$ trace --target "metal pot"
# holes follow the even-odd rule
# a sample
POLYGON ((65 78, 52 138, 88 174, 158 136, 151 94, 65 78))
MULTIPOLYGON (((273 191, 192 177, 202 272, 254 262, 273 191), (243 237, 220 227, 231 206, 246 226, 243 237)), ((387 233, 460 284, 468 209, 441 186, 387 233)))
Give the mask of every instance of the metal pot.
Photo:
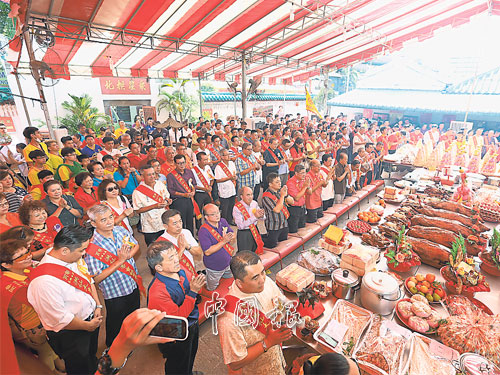
POLYGON ((331 276, 332 280, 332 293, 336 298, 341 299, 351 300, 355 297, 355 292, 360 289, 360 285, 359 276, 355 272, 345 269, 338 268, 332 272, 331 276))
POLYGON ((383 272, 373 271, 365 274, 362 281, 361 290, 361 304, 366 308, 376 313, 383 315, 388 315, 394 310, 396 303, 402 296, 402 292, 396 279, 390 275, 383 272))

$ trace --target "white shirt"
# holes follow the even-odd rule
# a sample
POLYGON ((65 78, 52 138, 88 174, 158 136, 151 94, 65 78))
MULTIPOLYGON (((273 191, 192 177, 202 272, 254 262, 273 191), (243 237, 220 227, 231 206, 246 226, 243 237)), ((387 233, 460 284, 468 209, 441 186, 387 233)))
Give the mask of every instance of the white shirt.
MULTIPOLYGON (((119 202, 119 207, 114 207, 116 206, 111 205, 111 203, 107 201, 103 201, 100 203, 104 203, 111 207, 118 215, 121 215, 126 209, 131 207, 130 203, 129 203, 128 199, 124 198, 125 197, 118 196, 117 198, 119 202)), ((125 217, 122 221, 125 225, 126 226, 128 231, 133 235, 133 230, 131 226, 130 225, 128 217, 125 217)))
POLYGON ((258 203, 254 200, 248 205, 241 199, 241 204, 245 207, 250 217, 245 220, 242 213, 238 207, 234 206, 232 214, 235 222, 239 230, 249 229, 250 225, 254 224, 257 225, 257 220, 264 220, 265 216, 259 219, 255 215, 254 211, 260 209, 258 203))
MULTIPOLYGON (((262 168, 259 169, 255 171, 256 175, 255 180, 255 184, 257 185, 261 183, 263 179, 262 176, 262 168)), ((262 158, 262 153, 260 152, 253 152, 253 155, 257 161, 262 158)), ((239 148, 240 150, 241 152, 241 148, 239 148)))
POLYGON ((182 133, 181 129, 170 128, 169 133, 170 144, 173 145, 179 142, 180 142, 180 138, 182 137, 182 133))
POLYGON ((112 159, 116 159, 119 157, 123 155, 121 151, 113 148, 111 152, 108 151, 104 149, 97 154, 97 160, 102 163, 104 161, 102 160, 104 155, 110 155, 114 158, 112 159))
MULTIPOLYGON (((141 221, 142 231, 145 233, 155 233, 164 230, 163 224, 161 218, 162 214, 167 210, 164 208, 156 208, 140 214, 141 216, 141 221)), ((132 194, 133 206, 134 210, 138 210, 141 208, 153 205, 153 204, 158 203, 136 189, 132 194)), ((165 184, 159 181, 156 181, 153 190, 165 200, 171 197, 165 184)), ((143 182, 141 182, 139 186, 144 185, 150 189, 152 189, 143 182)))
POLYGON ((322 192, 321 195, 322 201, 324 201, 329 200, 334 198, 334 190, 333 177, 328 180, 327 179, 327 173, 322 169, 323 165, 320 170, 320 174, 323 179, 328 182, 327 186, 322 188, 322 192))
MULTIPOLYGON (((217 182, 218 189, 220 198, 228 198, 236 195, 236 188, 234 182, 231 180, 229 180, 221 183, 217 182)), ((219 164, 215 167, 215 179, 222 179, 228 177, 226 173, 222 169, 219 164)), ((227 167, 234 177, 237 174, 236 169, 234 162, 230 161, 227 167)))
MULTIPOLYGON (((44 275, 38 277, 31 281, 28 287, 27 296, 29 302, 33 306, 46 330, 57 332, 65 328, 75 317, 85 320, 93 313, 96 307, 96 303, 92 296, 80 290, 57 278, 49 275, 44 275)), ((61 265, 69 269, 85 279, 86 277, 78 268, 77 263, 67 263, 47 254, 42 259, 40 264, 48 263, 61 265)), ((93 278, 90 283, 94 283, 93 278)))
MULTIPOLYGON (((213 173, 209 165, 206 165, 204 169, 201 168, 197 166, 196 169, 198 169, 204 177, 208 184, 210 185, 212 180, 214 179, 213 173)), ((193 173, 195 177, 195 182, 197 187, 204 187, 203 183, 201 182, 195 169, 195 168, 192 169, 193 173)), ((196 191, 200 192, 204 191, 200 189, 196 189, 196 191)))
MULTIPOLYGON (((279 175, 288 174, 289 170, 288 162, 282 163, 284 164, 279 165, 278 173, 279 175)), ((290 150, 283 150, 284 152, 284 158, 288 159, 291 158, 290 150)))
MULTIPOLYGON (((182 229, 181 234, 183 234, 185 239, 189 245, 190 246, 192 247, 199 246, 198 242, 196 240, 188 229, 182 229)), ((166 240, 172 243, 176 246, 177 246, 178 242, 177 238, 174 237, 165 231, 162 235, 158 240, 166 240)), ((186 250, 184 253, 189 260, 190 260, 193 265, 195 264, 193 254, 192 256, 191 252, 186 250)))

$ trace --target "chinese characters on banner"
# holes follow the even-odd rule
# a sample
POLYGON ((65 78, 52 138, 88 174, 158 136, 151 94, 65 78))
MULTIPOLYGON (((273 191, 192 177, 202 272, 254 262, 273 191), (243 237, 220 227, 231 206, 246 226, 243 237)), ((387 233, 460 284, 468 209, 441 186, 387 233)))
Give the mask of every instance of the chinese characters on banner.
POLYGON ((11 117, 0 117, 0 123, 1 123, 5 124, 7 133, 13 133, 16 131, 14 125, 13 121, 11 117))
POLYGON ((109 77, 101 77, 100 82, 101 90, 102 94, 125 95, 149 95, 151 92, 149 83, 147 79, 143 78, 131 78, 109 77))

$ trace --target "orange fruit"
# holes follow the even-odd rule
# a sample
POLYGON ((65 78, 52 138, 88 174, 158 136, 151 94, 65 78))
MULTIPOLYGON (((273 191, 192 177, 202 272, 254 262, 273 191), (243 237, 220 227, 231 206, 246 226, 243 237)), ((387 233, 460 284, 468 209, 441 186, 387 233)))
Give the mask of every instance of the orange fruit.
POLYGON ((430 288, 430 284, 427 280, 423 280, 425 281, 422 281, 422 285, 428 287, 426 288, 430 288))
POLYGON ((424 275, 420 274, 418 274, 414 277, 416 277, 417 281, 421 282, 425 280, 425 279, 424 275))
POLYGON ((432 284, 435 280, 436 276, 433 274, 426 274, 426 281, 427 281, 432 284))
POLYGON ((424 293, 425 294, 427 293, 429 289, 428 288, 427 286, 423 285, 420 287, 420 292, 424 293))

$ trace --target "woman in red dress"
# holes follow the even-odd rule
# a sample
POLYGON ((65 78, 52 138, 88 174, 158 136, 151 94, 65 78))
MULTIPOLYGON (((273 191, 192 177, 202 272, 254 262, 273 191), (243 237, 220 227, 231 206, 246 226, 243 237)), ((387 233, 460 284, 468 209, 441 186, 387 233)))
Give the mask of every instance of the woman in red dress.
POLYGON ((0 193, 0 234, 11 228, 11 227, 21 225, 18 214, 14 212, 9 212, 9 203, 4 193, 0 193))

